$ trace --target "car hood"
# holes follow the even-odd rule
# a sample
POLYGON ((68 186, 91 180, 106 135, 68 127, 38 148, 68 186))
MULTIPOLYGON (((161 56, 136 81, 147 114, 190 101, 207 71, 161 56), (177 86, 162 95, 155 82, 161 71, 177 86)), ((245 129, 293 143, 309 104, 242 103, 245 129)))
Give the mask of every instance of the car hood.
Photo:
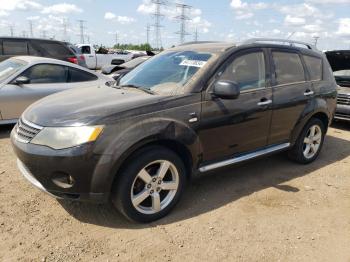
POLYGON ((125 117, 132 116, 134 109, 150 104, 156 103, 165 98, 164 96, 153 95, 142 92, 144 91, 133 89, 121 89, 104 86, 102 87, 90 87, 73 89, 48 96, 40 100, 33 104, 23 113, 22 117, 26 120, 41 126, 74 126, 94 124, 100 124, 110 118, 116 119, 125 117))
POLYGON ((340 50, 336 51, 331 51, 325 52, 326 55, 331 67, 334 72, 336 71, 345 70, 350 70, 350 50, 340 50))

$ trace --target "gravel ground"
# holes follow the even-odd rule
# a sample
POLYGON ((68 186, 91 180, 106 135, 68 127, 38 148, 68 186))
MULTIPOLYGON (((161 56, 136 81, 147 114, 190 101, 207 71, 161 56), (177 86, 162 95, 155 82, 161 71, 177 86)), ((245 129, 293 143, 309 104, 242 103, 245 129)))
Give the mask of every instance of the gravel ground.
POLYGON ((322 152, 318 160, 311 165, 303 166, 291 162, 282 154, 251 162, 244 165, 201 176, 193 181, 179 204, 169 216, 155 223, 141 225, 128 222, 108 205, 93 205, 64 201, 58 201, 39 191, 22 178, 15 165, 15 158, 9 140, 10 126, 0 127, 0 261, 7 261, 192 261, 350 261, 350 123, 337 123, 329 132, 322 152))

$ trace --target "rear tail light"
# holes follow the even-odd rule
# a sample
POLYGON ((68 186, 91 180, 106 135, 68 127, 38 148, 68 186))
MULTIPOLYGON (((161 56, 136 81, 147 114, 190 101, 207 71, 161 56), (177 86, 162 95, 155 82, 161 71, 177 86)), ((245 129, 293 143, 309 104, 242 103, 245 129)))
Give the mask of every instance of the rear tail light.
POLYGON ((69 57, 67 60, 72 63, 77 64, 78 64, 78 59, 75 57, 69 57))

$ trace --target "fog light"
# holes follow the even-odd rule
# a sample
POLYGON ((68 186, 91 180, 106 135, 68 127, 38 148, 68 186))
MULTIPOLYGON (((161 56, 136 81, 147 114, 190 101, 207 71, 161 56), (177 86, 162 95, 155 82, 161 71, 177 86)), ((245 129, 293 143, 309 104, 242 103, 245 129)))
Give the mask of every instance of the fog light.
POLYGON ((62 188, 70 188, 74 186, 75 181, 73 177, 63 172, 56 172, 53 174, 52 181, 53 183, 58 186, 62 188))

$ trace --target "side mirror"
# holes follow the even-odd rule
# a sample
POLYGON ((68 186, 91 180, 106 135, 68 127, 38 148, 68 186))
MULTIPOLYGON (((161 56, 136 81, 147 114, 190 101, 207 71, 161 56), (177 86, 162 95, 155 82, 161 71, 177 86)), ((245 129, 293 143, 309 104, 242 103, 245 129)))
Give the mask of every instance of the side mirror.
POLYGON ((223 80, 225 81, 219 81, 215 83, 214 88, 212 95, 224 99, 235 99, 239 97, 240 93, 240 89, 237 83, 233 81, 223 80))
POLYGON ((30 79, 28 77, 24 76, 19 76, 19 77, 15 79, 14 83, 18 85, 28 84, 30 83, 30 79))

